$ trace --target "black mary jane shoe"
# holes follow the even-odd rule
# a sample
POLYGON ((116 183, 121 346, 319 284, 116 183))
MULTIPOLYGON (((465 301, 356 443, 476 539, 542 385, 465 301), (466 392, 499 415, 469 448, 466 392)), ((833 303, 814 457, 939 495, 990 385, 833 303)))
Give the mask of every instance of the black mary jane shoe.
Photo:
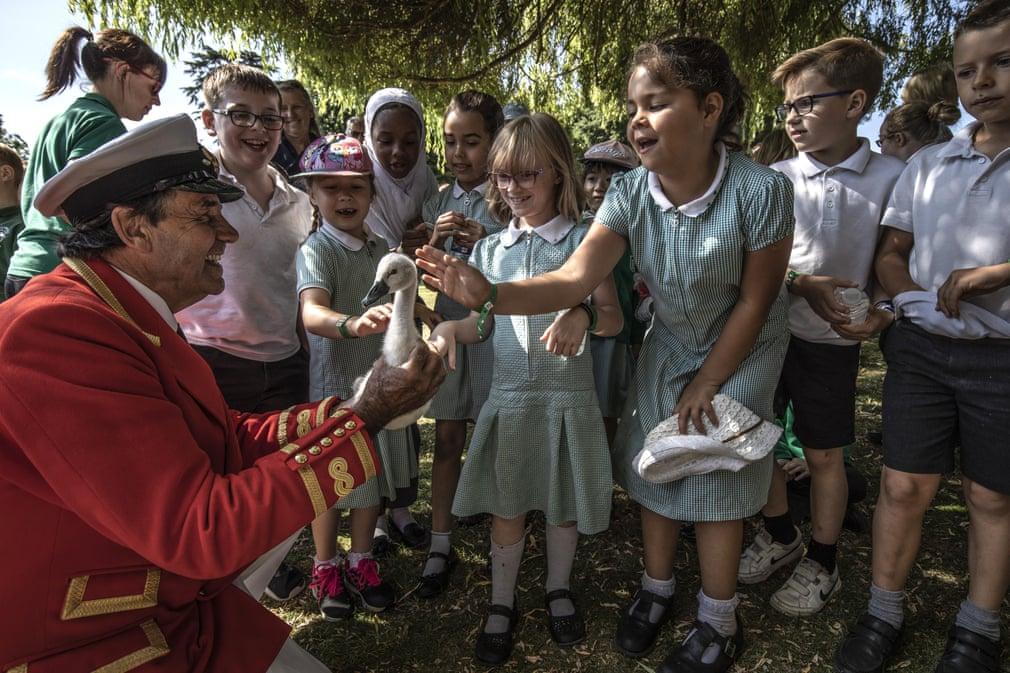
POLYGON ((481 663, 493 666, 501 665, 509 659, 513 648, 515 632, 518 620, 518 605, 515 601, 512 609, 500 604, 491 604, 487 615, 497 615, 507 618, 509 622, 508 630, 503 633, 487 633, 485 629, 487 621, 486 619, 476 640, 475 657, 481 663))
POLYGON ((835 654, 834 661, 836 673, 881 673, 896 651, 900 640, 901 632, 886 622, 865 612, 841 641, 835 654))
POLYGON ((427 547, 430 543, 430 532, 415 521, 411 521, 401 529, 396 525, 391 516, 388 521, 389 527, 389 534, 398 538, 405 544, 411 548, 418 549, 427 547))
POLYGON ((637 604, 634 610, 627 609, 622 612, 614 642, 616 649, 626 656, 633 658, 639 658, 649 653, 654 645, 658 633, 663 624, 670 618, 670 600, 641 588, 636 591, 632 598, 631 605, 637 604), (660 619, 654 623, 649 619, 653 603, 660 605, 663 609, 660 619))
POLYGON ((737 616, 737 632, 731 636, 722 636, 708 623, 696 621, 684 642, 666 658, 656 673, 723 673, 730 670, 745 647, 745 643, 742 625, 737 616), (703 661, 704 654, 713 644, 720 649, 715 659, 708 664, 703 661))
POLYGON ((443 568, 440 572, 422 575, 416 592, 419 597, 425 599, 432 599, 442 594, 447 589, 452 571, 458 563, 458 558, 453 550, 448 555, 441 552, 434 551, 429 553, 426 559, 437 558, 443 560, 443 568))
POLYGON ((1001 648, 999 642, 991 640, 987 637, 965 628, 953 625, 949 632, 945 650, 933 673, 999 673, 1001 648))
POLYGON ((549 630, 552 638, 557 644, 563 647, 569 647, 583 641, 586 636, 585 624, 578 607, 571 592, 566 589, 557 589, 546 594, 545 602, 548 619, 549 630), (565 616, 554 616, 551 610, 551 602, 561 599, 567 599, 571 601, 575 609, 573 614, 565 616))

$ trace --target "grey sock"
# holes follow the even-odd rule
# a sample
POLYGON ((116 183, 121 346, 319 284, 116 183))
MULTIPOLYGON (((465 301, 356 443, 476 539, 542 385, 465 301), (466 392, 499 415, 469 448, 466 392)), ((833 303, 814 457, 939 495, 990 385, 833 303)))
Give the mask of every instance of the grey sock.
POLYGON ((900 629, 903 622, 903 607, 905 595, 903 590, 891 591, 878 587, 871 583, 870 592, 870 599, 867 611, 871 615, 889 624, 896 629, 900 629))
POLYGON ((382 514, 377 517, 374 533, 373 531, 373 537, 388 536, 388 526, 386 514, 382 514))
MULTIPOLYGON (((451 532, 440 532, 432 531, 429 552, 437 552, 448 555, 451 549, 451 532)), ((437 557, 432 557, 427 560, 421 575, 430 575, 442 572, 446 565, 445 560, 437 557)))
MULTIPOLYGON (((735 595, 732 599, 720 600, 709 597, 700 589, 697 595, 698 603, 698 609, 697 620, 708 624, 720 635, 725 637, 734 636, 737 630, 736 609, 740 599, 735 595)), ((711 664, 718 658, 721 648, 713 642, 706 649, 702 655, 702 663, 711 664)), ((688 639, 693 635, 689 632, 688 639)))
MULTIPOLYGON (((570 589, 570 576, 578 541, 578 534, 577 526, 562 527, 546 524, 546 535, 547 576, 545 587, 547 594, 557 589, 570 589)), ((571 615, 575 613, 574 605, 570 599, 566 598, 551 600, 550 607, 551 614, 558 617, 571 615)))
MULTIPOLYGON (((676 584, 675 577, 671 576, 670 580, 657 580, 650 577, 647 573, 643 571, 641 581, 641 587, 645 590, 662 597, 669 598, 673 595, 676 584)), ((648 620, 653 623, 657 623, 661 618, 665 610, 660 604, 652 603, 648 620)), ((636 600, 630 607, 628 611, 630 614, 637 607, 638 601, 636 600)))
POLYGON ((962 627, 996 642, 1000 642, 1000 613, 976 605, 966 598, 961 604, 955 622, 957 626, 962 627))
MULTIPOLYGON (((525 534, 521 539, 512 545, 500 545, 491 540, 492 578, 492 596, 491 603, 514 608, 514 596, 520 564, 525 544, 525 534)), ((499 615, 490 615, 485 626, 485 633, 504 633, 508 631, 509 623, 507 618, 499 615)))

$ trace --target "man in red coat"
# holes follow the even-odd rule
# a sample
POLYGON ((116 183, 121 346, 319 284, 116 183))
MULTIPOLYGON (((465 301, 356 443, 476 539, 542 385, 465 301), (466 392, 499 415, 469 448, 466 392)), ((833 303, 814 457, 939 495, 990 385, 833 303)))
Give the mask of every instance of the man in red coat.
POLYGON ((216 181, 217 168, 197 143, 192 120, 184 115, 146 124, 67 167, 40 191, 36 203, 42 212, 62 213, 75 228, 64 244, 64 264, 37 279, 0 308, 0 530, 5 552, 0 555, 0 673, 163 671, 275 672, 327 670, 287 639, 289 628, 247 593, 243 572, 352 490, 379 470, 369 433, 431 397, 444 374, 441 361, 420 347, 404 369, 377 364, 362 401, 351 410, 332 398, 270 414, 238 414, 227 409, 209 368, 178 334, 173 313, 222 288, 220 255, 238 233, 221 217, 220 202, 237 197, 234 188, 216 181))

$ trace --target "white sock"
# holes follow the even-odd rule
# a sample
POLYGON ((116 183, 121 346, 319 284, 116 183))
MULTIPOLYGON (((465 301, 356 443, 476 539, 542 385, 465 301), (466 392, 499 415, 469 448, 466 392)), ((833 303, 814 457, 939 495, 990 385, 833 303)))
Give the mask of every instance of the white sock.
MULTIPOLYGON (((436 552, 444 554, 448 556, 451 550, 451 532, 440 532, 432 531, 429 553, 436 552)), ((431 575, 442 572, 446 565, 446 560, 436 557, 429 557, 427 560, 421 575, 431 575)))

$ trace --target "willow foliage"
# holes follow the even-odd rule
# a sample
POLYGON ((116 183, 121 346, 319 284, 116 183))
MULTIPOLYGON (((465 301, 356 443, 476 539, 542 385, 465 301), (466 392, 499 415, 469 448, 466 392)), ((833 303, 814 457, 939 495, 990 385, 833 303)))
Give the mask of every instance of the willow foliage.
POLYGON ((231 40, 260 49, 268 57, 283 58, 318 97, 321 105, 361 110, 369 93, 382 86, 401 85, 416 93, 435 124, 450 95, 469 86, 489 91, 504 101, 519 100, 532 109, 552 112, 572 130, 577 147, 622 128, 627 61, 636 46, 646 40, 682 34, 706 35, 725 46, 753 99, 745 136, 770 125, 772 108, 781 96, 767 81, 770 73, 787 55, 837 36, 856 35, 870 39, 889 55, 882 105, 891 104, 901 80, 916 69, 950 57, 952 24, 968 5, 967 0, 612 0, 599 3, 576 0, 237 0, 70 0, 71 7, 84 13, 92 22, 133 28, 175 57, 183 46, 209 40, 231 40))

